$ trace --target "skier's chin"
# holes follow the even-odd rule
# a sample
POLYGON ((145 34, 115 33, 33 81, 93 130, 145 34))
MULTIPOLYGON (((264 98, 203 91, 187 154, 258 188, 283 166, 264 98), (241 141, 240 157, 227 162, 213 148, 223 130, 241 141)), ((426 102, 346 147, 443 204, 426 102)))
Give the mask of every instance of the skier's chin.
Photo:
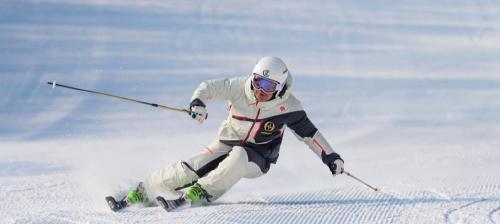
POLYGON ((272 93, 270 94, 257 90, 255 90, 254 93, 254 95, 259 102, 264 102, 268 101, 272 98, 273 94, 272 93))
POLYGON ((271 100, 267 98, 258 98, 256 99, 260 102, 265 102, 271 100))

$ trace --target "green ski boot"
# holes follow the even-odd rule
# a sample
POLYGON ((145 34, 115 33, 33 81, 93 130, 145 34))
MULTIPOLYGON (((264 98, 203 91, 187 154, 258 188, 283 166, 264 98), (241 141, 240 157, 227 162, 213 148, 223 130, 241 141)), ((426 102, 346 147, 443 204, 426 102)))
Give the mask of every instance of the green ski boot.
POLYGON ((130 191, 127 195, 120 200, 117 201, 113 196, 107 196, 105 199, 109 206, 112 211, 116 212, 120 210, 130 206, 131 205, 139 203, 147 204, 148 202, 142 182, 140 182, 135 191, 130 191))
POLYGON ((146 196, 144 188, 142 183, 141 181, 135 190, 128 192, 128 193, 125 200, 130 204, 146 203, 148 200, 146 196))
POLYGON ((186 191, 185 194, 190 201, 194 204, 200 203, 203 199, 205 199, 207 194, 199 184, 195 184, 186 191))

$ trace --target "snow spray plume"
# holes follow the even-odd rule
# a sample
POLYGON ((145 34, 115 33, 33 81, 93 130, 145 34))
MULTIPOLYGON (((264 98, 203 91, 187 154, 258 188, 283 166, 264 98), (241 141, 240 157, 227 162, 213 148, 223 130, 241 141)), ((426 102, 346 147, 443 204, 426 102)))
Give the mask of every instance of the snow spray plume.
POLYGON ((171 110, 179 112, 184 112, 188 114, 190 113, 190 111, 186 109, 181 109, 162 105, 154 103, 151 103, 139 100, 129 98, 110 94, 96 91, 83 89, 66 85, 56 83, 55 79, 53 82, 49 82, 47 83, 53 87, 51 88, 60 87, 61 87, 80 91, 92 93, 100 95, 105 96, 111 97, 124 100, 131 102, 139 103, 152 106, 163 109, 171 110))

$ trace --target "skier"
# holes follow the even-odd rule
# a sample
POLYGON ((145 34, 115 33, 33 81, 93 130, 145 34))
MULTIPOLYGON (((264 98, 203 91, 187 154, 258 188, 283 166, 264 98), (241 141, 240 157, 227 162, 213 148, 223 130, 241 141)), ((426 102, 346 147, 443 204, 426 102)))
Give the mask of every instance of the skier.
POLYGON ((206 81, 201 83, 192 96, 190 106, 190 115, 201 125, 207 118, 207 106, 211 100, 226 100, 230 102, 228 118, 221 124, 218 137, 204 149, 187 160, 175 163, 153 173, 145 178, 134 191, 129 192, 124 200, 127 204, 146 203, 157 196, 169 197, 179 198, 175 200, 166 200, 170 209, 189 201, 193 204, 200 203, 205 200, 209 202, 216 200, 242 178, 255 178, 267 173, 271 165, 277 161, 285 127, 289 127, 299 140, 303 141, 329 168, 333 175, 342 174, 344 161, 332 148, 323 136, 308 118, 299 101, 291 92, 292 84, 292 77, 284 62, 276 57, 265 57, 260 59, 254 67, 251 75, 242 77, 206 81), (179 190, 188 187, 184 194, 179 190))

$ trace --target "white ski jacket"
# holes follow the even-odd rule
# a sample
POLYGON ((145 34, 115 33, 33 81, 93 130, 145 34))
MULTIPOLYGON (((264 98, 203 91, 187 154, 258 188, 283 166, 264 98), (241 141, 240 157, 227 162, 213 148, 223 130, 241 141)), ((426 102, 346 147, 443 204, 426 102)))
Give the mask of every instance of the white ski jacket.
POLYGON ((285 125, 289 127, 299 140, 305 142, 314 153, 319 156, 326 165, 331 164, 337 155, 326 140, 308 118, 299 101, 291 92, 292 82, 292 76, 289 75, 284 89, 271 100, 264 102, 258 102, 253 93, 253 88, 251 84, 252 76, 203 81, 192 95, 191 102, 191 106, 196 105, 206 106, 211 100, 227 100, 230 102, 229 116, 221 125, 219 131, 219 141, 225 144, 233 146, 241 146, 255 150, 257 152, 268 161, 267 165, 261 168, 263 172, 267 172, 271 163, 276 163, 279 153, 279 149, 282 141, 285 125))

